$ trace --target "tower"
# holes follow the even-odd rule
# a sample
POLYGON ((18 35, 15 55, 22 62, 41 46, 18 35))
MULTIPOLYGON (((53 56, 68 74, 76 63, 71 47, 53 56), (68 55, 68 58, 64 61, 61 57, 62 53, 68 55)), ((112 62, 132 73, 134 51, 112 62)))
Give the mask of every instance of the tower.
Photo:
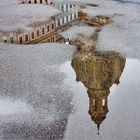
POLYGON ((108 99, 109 91, 107 90, 97 90, 97 91, 90 89, 88 89, 88 93, 87 91, 89 98, 89 110, 88 112, 91 117, 92 121, 94 121, 97 126, 98 131, 98 135, 99 135, 99 131, 100 125, 104 119, 105 119, 108 112, 108 99))
POLYGON ((90 53, 82 51, 76 51, 73 57, 72 63, 72 67, 74 68, 76 75, 76 81, 81 81, 87 89, 87 91, 89 98, 89 110, 88 112, 91 117, 91 120, 94 121, 97 126, 98 133, 99 135, 99 129, 101 124, 105 119, 108 112, 108 96, 110 92, 110 88, 114 83, 118 84, 119 82, 120 77, 123 71, 125 64, 125 59, 118 54, 119 53, 109 52, 101 52, 95 51, 90 53))

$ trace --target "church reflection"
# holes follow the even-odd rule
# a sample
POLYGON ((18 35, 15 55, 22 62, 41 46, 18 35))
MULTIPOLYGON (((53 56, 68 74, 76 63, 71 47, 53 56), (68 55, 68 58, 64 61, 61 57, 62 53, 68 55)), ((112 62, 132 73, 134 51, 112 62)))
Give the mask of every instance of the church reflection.
POLYGON ((98 133, 99 135, 99 131, 100 125, 105 118, 106 118, 106 114, 108 113, 108 96, 110 92, 110 88, 114 83, 118 85, 119 84, 119 80, 123 71, 125 64, 125 59, 117 53, 113 52, 101 52, 97 51, 91 52, 85 52, 81 50, 82 51, 76 51, 73 56, 72 62, 72 66, 75 71, 76 75, 76 82, 81 81, 87 89, 87 91, 89 98, 89 116, 90 114, 92 120, 97 124, 98 133))

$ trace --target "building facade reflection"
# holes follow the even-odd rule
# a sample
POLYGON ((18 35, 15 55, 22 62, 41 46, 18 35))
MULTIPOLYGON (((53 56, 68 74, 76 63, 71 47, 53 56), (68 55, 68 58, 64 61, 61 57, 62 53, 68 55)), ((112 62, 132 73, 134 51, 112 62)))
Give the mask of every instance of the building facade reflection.
POLYGON ((76 75, 76 82, 81 81, 87 89, 87 91, 89 98, 89 116, 90 114, 92 120, 97 124, 98 133, 99 135, 99 129, 100 125, 105 118, 106 118, 106 114, 108 113, 108 96, 110 92, 110 87, 114 84, 119 84, 119 80, 125 66, 125 59, 117 53, 113 52, 96 52, 98 51, 91 52, 87 52, 80 50, 82 51, 76 51, 73 56, 72 62, 72 66, 75 71, 76 75))

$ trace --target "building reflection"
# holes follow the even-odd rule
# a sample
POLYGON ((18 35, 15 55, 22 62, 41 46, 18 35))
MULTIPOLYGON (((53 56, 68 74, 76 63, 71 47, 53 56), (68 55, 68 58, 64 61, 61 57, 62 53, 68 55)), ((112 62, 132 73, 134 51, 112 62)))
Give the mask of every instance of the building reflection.
POLYGON ((105 118, 106 118, 106 114, 108 113, 108 96, 110 92, 110 88, 114 83, 118 85, 119 84, 119 80, 123 71, 125 64, 125 59, 117 53, 113 52, 99 52, 95 51, 91 53, 87 52, 85 52, 81 50, 82 51, 76 51, 73 56, 72 62, 72 66, 75 71, 76 75, 76 82, 81 81, 87 89, 87 91, 89 98, 89 116, 90 114, 92 120, 97 124, 98 133, 99 135, 99 129, 100 125, 105 118))

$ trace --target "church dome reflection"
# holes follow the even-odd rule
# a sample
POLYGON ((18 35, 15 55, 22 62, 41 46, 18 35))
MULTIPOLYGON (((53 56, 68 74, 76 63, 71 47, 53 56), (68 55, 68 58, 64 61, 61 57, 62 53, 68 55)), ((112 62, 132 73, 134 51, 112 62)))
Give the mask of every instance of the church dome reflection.
POLYGON ((81 50, 82 51, 76 51, 73 56, 72 62, 71 64, 76 74, 76 82, 81 81, 87 89, 87 91, 89 99, 89 110, 88 112, 91 117, 91 118, 95 123, 97 125, 98 133, 99 135, 99 129, 100 125, 105 119, 108 112, 108 96, 110 92, 110 87, 114 84, 119 84, 119 80, 124 69, 126 60, 119 54, 115 52, 102 52, 98 51, 90 52, 85 52, 81 50))

